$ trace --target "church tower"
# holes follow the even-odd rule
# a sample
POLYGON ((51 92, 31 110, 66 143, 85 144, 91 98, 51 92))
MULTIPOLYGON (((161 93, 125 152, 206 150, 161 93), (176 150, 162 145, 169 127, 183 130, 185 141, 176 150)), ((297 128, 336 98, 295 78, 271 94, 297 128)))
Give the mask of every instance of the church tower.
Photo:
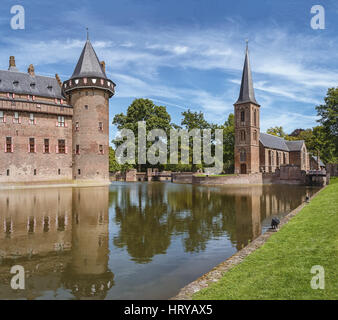
POLYGON ((234 105, 235 123, 235 174, 242 174, 259 173, 259 145, 260 123, 260 105, 256 102, 254 91, 250 66, 248 44, 247 44, 240 91, 239 97, 237 101, 234 105))
POLYGON ((63 91, 69 102, 73 107, 72 150, 73 157, 72 168, 74 180, 82 180, 109 181, 109 100, 114 94, 116 84, 107 78, 105 71, 105 62, 100 62, 87 36, 87 40, 73 74, 71 78, 63 83, 63 91))

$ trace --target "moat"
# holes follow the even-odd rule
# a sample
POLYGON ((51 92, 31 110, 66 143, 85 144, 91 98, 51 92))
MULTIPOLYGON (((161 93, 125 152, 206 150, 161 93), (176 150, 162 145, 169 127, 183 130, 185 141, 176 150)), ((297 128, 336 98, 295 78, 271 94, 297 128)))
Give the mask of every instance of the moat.
POLYGON ((157 182, 149 183, 130 183, 114 182, 109 187, 57 188, 10 190, 0 190, 0 299, 80 299, 84 298, 111 299, 167 299, 177 294, 180 289, 232 255, 269 228, 272 216, 282 217, 302 203, 307 195, 313 195, 319 188, 284 185, 199 186, 157 182), (24 266, 26 273, 26 290, 13 291, 10 286, 11 277, 10 268, 15 265, 24 266))

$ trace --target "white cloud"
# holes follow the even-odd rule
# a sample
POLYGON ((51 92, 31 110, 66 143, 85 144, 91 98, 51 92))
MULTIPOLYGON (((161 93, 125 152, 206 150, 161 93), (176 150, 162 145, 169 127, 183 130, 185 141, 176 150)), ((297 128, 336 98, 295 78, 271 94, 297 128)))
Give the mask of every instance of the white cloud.
MULTIPOLYGON (((116 98, 150 97, 181 108, 191 107, 203 110, 207 118, 219 122, 224 122, 238 93, 242 66, 244 57, 244 38, 250 37, 250 54, 256 93, 263 107, 271 113, 270 117, 264 116, 264 121, 270 126, 277 121, 272 111, 279 108, 281 101, 288 105, 299 105, 299 116, 304 120, 302 126, 314 124, 314 106, 320 102, 328 87, 337 86, 338 67, 335 56, 338 49, 337 41, 328 41, 324 38, 314 38, 281 30, 265 28, 264 30, 241 30, 240 25, 228 19, 228 25, 217 28, 204 29, 198 28, 184 29, 180 28, 174 29, 127 28, 115 27, 96 21, 104 40, 92 41, 100 59, 106 61, 107 73, 117 84, 116 98), (224 74, 224 83, 201 88, 200 79, 206 73, 211 77, 215 72, 224 74), (167 75, 167 70, 171 71, 171 75, 167 75)), ((38 71, 46 72, 44 65, 62 64, 65 70, 64 79, 71 74, 85 41, 77 39, 34 41, 15 38, 3 37, 2 41, 6 44, 6 49, 0 52, 0 63, 8 62, 8 56, 13 54, 17 55, 17 64, 22 71, 31 63, 38 65, 38 71)), ((286 127, 299 126, 299 117, 285 107, 278 118, 286 127)), ((77 13, 76 23, 82 23, 85 13, 77 13)))

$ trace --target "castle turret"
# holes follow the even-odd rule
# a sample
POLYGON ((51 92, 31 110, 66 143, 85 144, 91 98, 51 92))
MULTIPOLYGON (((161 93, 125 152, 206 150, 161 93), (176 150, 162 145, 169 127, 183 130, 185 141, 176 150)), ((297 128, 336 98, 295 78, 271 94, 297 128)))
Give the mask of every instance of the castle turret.
POLYGON ((260 105, 256 102, 254 91, 250 66, 248 46, 247 44, 242 77, 240 93, 237 101, 234 105, 235 117, 235 173, 240 174, 255 173, 259 172, 259 145, 260 123, 260 105))
POLYGON ((71 78, 63 83, 63 92, 67 97, 69 104, 73 106, 73 164, 73 178, 77 180, 86 180, 109 181, 109 99, 114 95, 115 89, 115 83, 107 78, 106 74, 92 46, 91 42, 87 39, 81 55, 71 78))

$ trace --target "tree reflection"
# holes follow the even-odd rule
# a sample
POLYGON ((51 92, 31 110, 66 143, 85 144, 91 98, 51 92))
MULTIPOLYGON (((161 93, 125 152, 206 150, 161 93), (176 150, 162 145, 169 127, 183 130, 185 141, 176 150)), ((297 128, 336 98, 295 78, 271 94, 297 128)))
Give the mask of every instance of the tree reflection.
POLYGON ((118 189, 118 195, 115 194, 112 205, 115 211, 115 221, 119 226, 119 233, 114 239, 114 245, 120 248, 125 247, 133 260, 139 263, 149 263, 156 254, 165 254, 169 247, 173 236, 182 238, 185 252, 195 253, 205 250, 208 242, 212 239, 223 237, 228 238, 235 247, 239 250, 261 234, 262 230, 261 222, 268 217, 286 212, 300 204, 304 195, 304 189, 279 186, 243 186, 219 187, 183 185, 178 185, 163 183, 150 183, 127 185, 123 188, 118 189))

